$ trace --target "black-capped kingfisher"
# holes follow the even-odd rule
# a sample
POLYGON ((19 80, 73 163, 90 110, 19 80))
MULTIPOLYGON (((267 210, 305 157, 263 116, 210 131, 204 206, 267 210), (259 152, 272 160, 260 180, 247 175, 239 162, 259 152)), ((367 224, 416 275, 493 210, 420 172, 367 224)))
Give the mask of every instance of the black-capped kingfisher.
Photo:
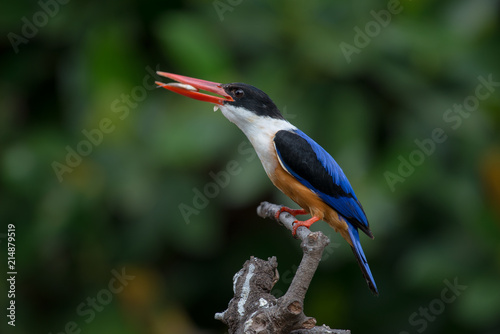
POLYGON ((299 205, 302 209, 296 210, 283 207, 282 211, 290 212, 293 216, 309 214, 313 217, 304 221, 294 221, 294 235, 298 227, 303 226, 308 228, 317 221, 324 220, 349 243, 358 262, 369 287, 374 294, 379 294, 361 245, 358 230, 373 238, 366 215, 347 178, 338 164, 320 145, 284 118, 276 106, 266 93, 250 85, 242 83, 222 84, 164 72, 157 72, 158 75, 178 81, 174 83, 155 82, 159 86, 191 98, 215 104, 214 111, 220 110, 225 117, 240 128, 252 144, 268 176, 275 186, 299 205), (201 90, 220 95, 218 96, 202 93, 201 90))

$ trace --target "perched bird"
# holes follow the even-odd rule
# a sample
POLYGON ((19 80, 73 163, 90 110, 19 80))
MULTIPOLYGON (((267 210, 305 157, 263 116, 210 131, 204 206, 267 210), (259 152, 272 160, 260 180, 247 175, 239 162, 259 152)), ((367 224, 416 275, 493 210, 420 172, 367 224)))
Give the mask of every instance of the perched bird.
POLYGON ((191 98, 215 104, 214 111, 220 110, 225 117, 240 128, 252 144, 268 176, 276 187, 298 204, 303 209, 295 210, 285 207, 281 210, 291 213, 294 217, 298 215, 309 214, 313 217, 304 221, 295 221, 293 233, 300 226, 310 227, 315 221, 324 220, 349 243, 358 262, 369 287, 374 294, 379 294, 361 245, 358 230, 373 238, 366 215, 347 178, 338 164, 324 149, 304 133, 285 119, 271 99, 262 91, 250 85, 242 83, 222 84, 164 72, 157 72, 158 75, 177 81, 172 83, 155 82, 159 86, 191 98), (201 90, 220 95, 218 96, 202 93, 201 90))

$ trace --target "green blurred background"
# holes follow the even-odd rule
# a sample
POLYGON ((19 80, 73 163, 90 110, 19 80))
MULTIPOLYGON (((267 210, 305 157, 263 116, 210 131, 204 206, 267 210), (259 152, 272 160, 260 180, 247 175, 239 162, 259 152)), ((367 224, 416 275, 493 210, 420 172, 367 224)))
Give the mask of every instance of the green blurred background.
POLYGON ((274 292, 278 297, 287 287, 302 255, 297 241, 273 221, 260 219, 254 211, 262 200, 295 206, 271 184, 242 133, 209 105, 153 87, 155 69, 221 82, 246 82, 267 92, 289 120, 327 149, 344 169, 368 215, 375 240, 361 239, 380 292, 378 299, 370 294, 347 243, 322 221, 312 227, 323 230, 332 240, 305 299, 305 313, 334 328, 349 328, 354 333, 500 333, 500 86, 480 87, 482 79, 500 82, 499 1, 260 1, 74 1, 4 2, 1 13, 0 151, 1 279, 2 333, 180 333, 225 333, 225 325, 213 319, 214 313, 225 310, 232 295, 232 277, 251 255, 263 258, 277 255, 281 277, 274 292), (6 326, 7 223, 16 225, 16 327, 6 326), (472 103, 470 114, 447 111, 464 103, 472 103), (440 142, 431 144, 432 132, 444 132, 440 142), (348 44, 357 48, 347 58, 341 48, 348 44), (476 90, 490 95, 474 104, 476 90), (415 141, 426 143, 427 154, 422 153, 415 141), (454 293, 448 285, 461 285, 454 293), (400 161, 413 161, 413 168, 400 161))

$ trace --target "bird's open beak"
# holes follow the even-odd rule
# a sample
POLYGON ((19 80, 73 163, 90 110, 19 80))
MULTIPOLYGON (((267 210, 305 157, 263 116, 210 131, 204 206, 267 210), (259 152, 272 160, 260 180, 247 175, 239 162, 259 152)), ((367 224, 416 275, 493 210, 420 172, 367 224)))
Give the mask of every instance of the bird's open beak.
POLYGON ((159 86, 185 96, 198 100, 221 105, 226 101, 234 101, 232 97, 226 93, 222 86, 222 84, 189 77, 165 72, 157 71, 158 75, 169 78, 179 82, 166 84, 158 81, 154 82, 159 86), (199 90, 202 90, 220 95, 223 97, 200 93, 199 90))

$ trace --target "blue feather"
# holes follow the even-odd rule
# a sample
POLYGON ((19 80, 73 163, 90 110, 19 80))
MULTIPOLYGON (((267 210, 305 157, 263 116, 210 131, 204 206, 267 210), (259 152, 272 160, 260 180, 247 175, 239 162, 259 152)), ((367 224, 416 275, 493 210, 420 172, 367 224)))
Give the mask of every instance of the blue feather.
POLYGON ((360 242, 358 228, 371 237, 373 237, 369 228, 368 221, 361 205, 343 171, 333 158, 319 145, 301 131, 297 129, 292 132, 281 131, 275 135, 275 145, 278 156, 285 169, 291 174, 302 184, 318 195, 321 199, 338 213, 347 223, 349 240, 346 239, 350 244, 357 261, 371 290, 378 295, 378 291, 373 278, 360 242))
POLYGON ((373 292, 378 296, 378 290, 370 269, 367 260, 360 243, 358 229, 350 224, 348 224, 348 230, 352 243, 352 250, 363 273, 363 275, 368 285, 373 292))
POLYGON ((313 140, 304 133, 297 129, 294 132, 307 141, 315 153, 318 159, 331 177, 334 183, 342 189, 348 196, 336 197, 332 195, 324 193, 313 187, 310 182, 293 172, 293 170, 289 170, 297 180, 315 192, 322 200, 333 208, 348 221, 352 218, 364 226, 368 227, 368 222, 365 214, 347 178, 341 168, 329 153, 313 140))

